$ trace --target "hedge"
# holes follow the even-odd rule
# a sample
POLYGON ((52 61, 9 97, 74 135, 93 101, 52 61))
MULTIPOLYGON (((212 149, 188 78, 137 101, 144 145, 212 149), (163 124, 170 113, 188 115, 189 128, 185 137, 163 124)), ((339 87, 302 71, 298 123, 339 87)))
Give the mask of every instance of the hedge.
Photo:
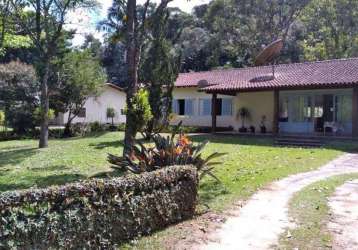
POLYGON ((153 172, 132 176, 109 179, 96 179, 70 184, 63 186, 14 192, 8 192, 0 194, 0 249, 16 248, 21 249, 46 249, 50 248, 83 249, 114 248, 120 243, 138 236, 145 235, 174 223, 193 217, 197 200, 198 176, 194 167, 186 166, 174 166, 153 172))

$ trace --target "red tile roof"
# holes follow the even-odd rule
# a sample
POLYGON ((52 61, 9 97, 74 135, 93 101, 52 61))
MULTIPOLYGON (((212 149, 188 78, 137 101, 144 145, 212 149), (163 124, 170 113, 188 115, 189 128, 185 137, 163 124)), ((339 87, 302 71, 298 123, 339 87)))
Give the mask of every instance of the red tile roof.
POLYGON ((205 72, 197 72, 180 74, 175 84, 178 87, 193 87, 198 86, 198 81, 206 80, 209 86, 202 89, 209 92, 218 91, 247 91, 252 90, 275 89, 315 87, 338 87, 349 86, 353 84, 358 84, 358 58, 353 58, 349 59, 340 59, 323 61, 275 65, 275 79, 269 78, 272 74, 272 66, 253 67, 237 69, 230 69, 216 70, 205 72))

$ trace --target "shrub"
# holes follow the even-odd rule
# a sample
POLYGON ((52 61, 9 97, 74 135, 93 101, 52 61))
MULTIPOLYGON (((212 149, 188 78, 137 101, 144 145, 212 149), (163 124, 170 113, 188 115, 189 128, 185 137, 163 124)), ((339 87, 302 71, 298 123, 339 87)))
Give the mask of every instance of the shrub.
POLYGON ((192 167, 175 166, 150 173, 107 180, 92 180, 59 187, 53 187, 46 189, 17 192, 9 192, 0 194, 0 249, 114 249, 117 244, 137 236, 145 235, 174 223, 193 217, 197 200, 198 179, 196 170, 192 167))
POLYGON ((74 136, 84 136, 91 131, 90 130, 90 129, 88 124, 84 123, 76 123, 71 125, 71 135, 74 136))
POLYGON ((0 126, 4 126, 5 124, 5 113, 4 112, 0 110, 0 126))
POLYGON ((124 123, 122 123, 118 125, 118 131, 122 131, 121 132, 125 131, 125 128, 126 124, 124 123))
MULTIPOLYGON (((42 111, 41 107, 37 107, 34 111, 33 117, 35 120, 36 124, 40 124, 41 119, 43 111, 42 111)), ((55 111, 53 109, 49 109, 48 112, 47 116, 49 120, 54 119, 55 117, 55 111)))
POLYGON ((89 124, 91 134, 92 133, 102 132, 106 130, 106 126, 105 125, 100 123, 100 122, 97 121, 89 124))
POLYGON ((159 134, 155 134, 150 137, 154 143, 154 146, 146 146, 138 140, 136 140, 136 145, 132 146, 131 154, 123 157, 119 157, 111 154, 108 155, 108 160, 113 166, 114 173, 117 171, 129 171, 138 174, 145 172, 150 172, 162 168, 175 165, 194 165, 199 173, 201 178, 206 175, 209 175, 217 180, 219 179, 214 175, 212 171, 216 165, 223 164, 220 162, 212 162, 213 159, 225 155, 225 153, 221 153, 215 152, 205 158, 203 157, 201 152, 208 143, 208 141, 195 145, 191 142, 189 138, 182 134, 181 133, 178 137, 177 134, 180 130, 181 123, 179 123, 174 130, 171 136, 164 136, 159 134))
POLYGON ((133 124, 130 125, 134 127, 133 130, 136 131, 141 131, 146 124, 151 120, 153 116, 152 115, 151 108, 148 100, 149 96, 148 91, 144 89, 140 89, 133 98, 132 101, 132 107, 131 109, 125 108, 125 114, 132 117, 133 124))

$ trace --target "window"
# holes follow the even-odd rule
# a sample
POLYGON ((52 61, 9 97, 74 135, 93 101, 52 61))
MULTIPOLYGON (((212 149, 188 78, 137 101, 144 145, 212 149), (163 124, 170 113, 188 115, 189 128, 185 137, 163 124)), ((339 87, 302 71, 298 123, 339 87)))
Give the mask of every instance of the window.
POLYGON ((194 100, 190 99, 175 99, 177 100, 173 100, 173 112, 179 115, 187 115, 189 116, 194 114, 194 100))
POLYGON ((226 98, 227 99, 222 99, 221 110, 221 114, 224 116, 231 116, 232 114, 232 99, 226 98))
POLYGON ((289 104, 288 97, 282 97, 284 98, 280 98, 279 109, 279 122, 288 122, 288 106, 289 104))
MULTIPOLYGON (((220 99, 217 99, 217 107, 216 105, 217 116, 231 116, 232 114, 232 99, 228 98, 222 99, 218 98, 220 99)), ((199 114, 202 116, 210 116, 212 112, 212 99, 200 99, 199 102, 199 114)))
POLYGON ((81 118, 85 118, 86 116, 86 108, 81 108, 78 114, 78 117, 81 118))
POLYGON ((295 122, 305 122, 310 120, 311 118, 311 98, 308 96, 295 96, 290 99, 292 102, 292 121, 295 122))
POLYGON ((211 114, 211 99, 200 99, 199 102, 199 114, 202 116, 210 116, 211 114))
POLYGON ((335 97, 335 113, 336 121, 342 123, 347 123, 352 121, 352 97, 347 95, 338 95, 336 96, 335 97))

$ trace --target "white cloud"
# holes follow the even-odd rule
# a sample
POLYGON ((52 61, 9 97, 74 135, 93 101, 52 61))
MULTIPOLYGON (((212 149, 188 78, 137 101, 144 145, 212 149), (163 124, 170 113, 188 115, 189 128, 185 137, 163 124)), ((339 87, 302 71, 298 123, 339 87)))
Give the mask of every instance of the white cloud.
MULTIPOLYGON (((79 9, 71 13, 67 17, 68 23, 65 27, 68 29, 76 29, 77 33, 73 41, 73 46, 78 46, 83 43, 85 34, 91 33, 97 38, 103 40, 103 33, 96 31, 96 25, 98 21, 106 17, 107 11, 112 4, 112 0, 98 0, 101 4, 101 8, 95 13, 89 13, 79 9)), ((202 4, 208 3, 212 0, 189 0, 191 1, 183 0, 175 0, 169 4, 170 7, 178 7, 182 10, 186 12, 191 12, 194 6, 202 4)), ((144 3, 146 0, 138 0, 138 3, 144 3)), ((159 3, 162 0, 153 0, 151 1, 159 3)))

